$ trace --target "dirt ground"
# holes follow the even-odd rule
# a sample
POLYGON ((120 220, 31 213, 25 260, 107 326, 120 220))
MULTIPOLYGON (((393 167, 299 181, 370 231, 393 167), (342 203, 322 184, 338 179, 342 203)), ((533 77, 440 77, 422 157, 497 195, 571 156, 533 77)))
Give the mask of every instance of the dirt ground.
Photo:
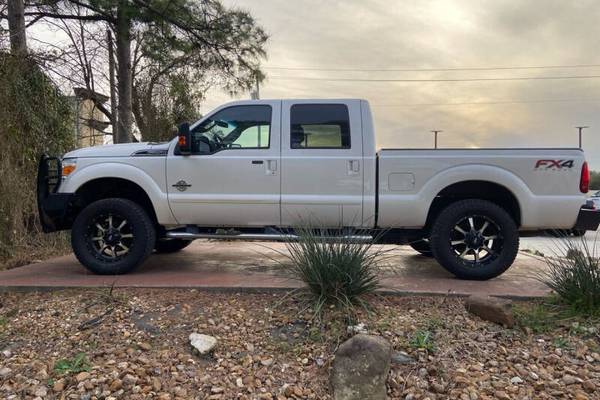
MULTIPOLYGON (((5 292, 0 299, 0 399, 83 399, 330 399, 328 376, 335 348, 348 337, 346 320, 334 310, 328 310, 320 324, 311 319, 311 310, 299 311, 303 304, 280 293, 262 294, 210 292, 191 289, 78 289, 46 292, 5 292), (218 343, 213 355, 200 357, 192 354, 188 338, 193 331, 217 337, 218 343)), ((548 319, 531 302, 517 305, 523 327, 508 329, 485 322, 467 313, 461 299, 450 297, 412 297, 376 296, 371 299, 373 312, 360 312, 352 323, 363 322, 369 333, 382 336, 391 342, 396 352, 404 352, 409 361, 394 362, 388 378, 388 397, 396 399, 600 399, 600 340, 596 325, 584 321, 564 320, 547 325, 548 319)))

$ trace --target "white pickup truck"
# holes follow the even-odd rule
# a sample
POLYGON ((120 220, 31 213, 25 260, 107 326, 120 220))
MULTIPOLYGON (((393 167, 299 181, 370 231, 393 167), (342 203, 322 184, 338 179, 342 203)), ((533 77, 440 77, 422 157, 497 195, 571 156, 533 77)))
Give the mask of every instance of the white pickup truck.
POLYGON ((381 243, 408 244, 425 255, 430 255, 459 278, 484 280, 500 275, 514 262, 519 246, 519 232, 546 229, 596 230, 600 221, 600 214, 585 207, 590 176, 581 149, 383 149, 377 152, 369 102, 356 99, 332 100, 257 100, 232 102, 219 107, 194 124, 182 124, 178 137, 167 143, 134 143, 78 149, 59 158, 41 157, 38 176, 38 205, 44 231, 71 229, 72 247, 79 261, 91 271, 101 274, 127 273, 144 261, 153 251, 174 253, 198 238, 216 238, 258 240, 295 240, 294 227, 310 225, 344 236, 343 240, 364 240, 366 229, 381 243))

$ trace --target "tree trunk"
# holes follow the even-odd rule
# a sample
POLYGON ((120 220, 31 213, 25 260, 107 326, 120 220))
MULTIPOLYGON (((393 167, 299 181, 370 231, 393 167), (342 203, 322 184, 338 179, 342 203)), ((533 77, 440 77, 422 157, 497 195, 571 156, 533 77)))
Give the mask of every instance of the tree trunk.
POLYGON ((118 133, 117 100, 116 95, 117 91, 115 79, 115 64, 113 42, 111 29, 109 28, 107 31, 107 38, 109 73, 110 97, 110 107, 111 115, 110 119, 113 136, 113 141, 119 136, 118 133))
POLYGON ((24 13, 24 4, 23 0, 8 0, 8 16, 10 39, 11 51, 14 55, 21 56, 25 56, 27 52, 26 35, 24 13))
POLYGON ((116 36, 117 78, 118 76, 118 134, 113 137, 114 143, 126 143, 132 141, 132 135, 131 131, 132 123, 132 85, 131 54, 130 50, 131 44, 131 21, 127 15, 125 8, 127 7, 127 0, 120 0, 117 9, 116 36))

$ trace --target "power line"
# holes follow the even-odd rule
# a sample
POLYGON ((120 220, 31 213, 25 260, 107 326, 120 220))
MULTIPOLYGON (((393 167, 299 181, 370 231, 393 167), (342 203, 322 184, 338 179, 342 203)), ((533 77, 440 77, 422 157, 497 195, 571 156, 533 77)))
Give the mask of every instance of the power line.
POLYGON ((534 103, 554 103, 577 102, 600 102, 600 98, 591 98, 587 99, 551 99, 529 100, 517 100, 495 101, 469 102, 441 103, 416 103, 394 104, 371 104, 372 107, 405 107, 428 106, 451 106, 474 105, 492 105, 511 104, 534 103))
POLYGON ((358 72, 433 72, 456 71, 481 71, 504 70, 546 69, 560 69, 583 68, 593 68, 600 67, 600 64, 579 64, 577 65, 557 65, 535 66, 516 66, 482 67, 467 67, 445 68, 423 68, 419 69, 415 68, 338 68, 316 67, 297 67, 275 66, 265 66, 264 69, 279 70, 315 71, 358 72))
POLYGON ((577 76, 553 76, 531 77, 520 77, 486 78, 476 78, 454 79, 450 78, 434 79, 366 79, 344 78, 323 78, 301 77, 272 76, 268 79, 283 80, 319 81, 359 82, 403 82, 407 83, 416 82, 467 82, 490 81, 515 81, 538 80, 563 80, 586 79, 595 79, 600 78, 600 75, 581 75, 577 76))

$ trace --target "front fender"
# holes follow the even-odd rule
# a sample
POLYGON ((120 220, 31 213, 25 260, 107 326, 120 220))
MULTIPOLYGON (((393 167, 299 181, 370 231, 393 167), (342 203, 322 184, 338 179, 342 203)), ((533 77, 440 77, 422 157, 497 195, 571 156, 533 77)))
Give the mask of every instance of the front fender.
MULTIPOLYGON (((166 192, 164 189, 164 182, 160 183, 155 180, 144 170, 136 166, 124 162, 112 161, 108 162, 104 161, 81 166, 79 165, 75 172, 62 182, 60 188, 60 192, 67 193, 75 193, 85 184, 96 179, 107 178, 118 178, 130 181, 136 184, 142 188, 148 196, 154 208, 159 224, 164 225, 172 225, 177 224, 168 205, 168 200, 166 192)), ((164 178, 164 167, 157 169, 157 176, 164 178)))

